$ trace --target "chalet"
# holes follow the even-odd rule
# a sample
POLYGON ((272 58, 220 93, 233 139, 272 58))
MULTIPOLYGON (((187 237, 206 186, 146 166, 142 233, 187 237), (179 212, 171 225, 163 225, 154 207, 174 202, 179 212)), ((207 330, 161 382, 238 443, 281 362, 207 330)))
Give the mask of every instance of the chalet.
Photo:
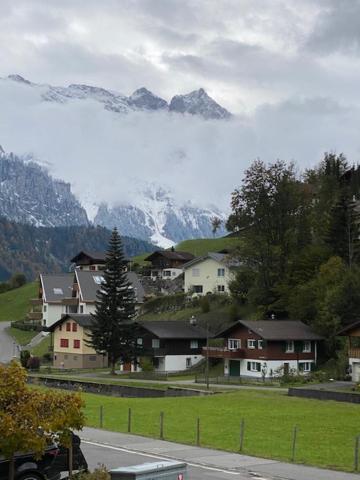
POLYGON ((162 372, 182 371, 194 365, 203 359, 202 349, 206 344, 207 335, 206 330, 196 325, 192 325, 189 321, 167 321, 148 321, 140 322, 139 336, 137 340, 138 344, 142 346, 145 355, 152 359, 155 371, 162 372))
POLYGON ((159 278, 172 280, 182 274, 183 270, 182 269, 184 264, 188 262, 194 258, 192 254, 187 252, 175 251, 173 247, 171 250, 161 250, 153 252, 152 254, 145 258, 145 262, 146 261, 151 263, 151 272, 150 274, 153 280, 159 278))
MULTIPOLYGON (((76 269, 75 272, 67 274, 40 274, 39 290, 38 297, 30 301, 33 306, 33 311, 28 314, 29 318, 40 321, 44 327, 49 327, 58 321, 62 314, 89 314, 95 312, 95 307, 96 295, 103 281, 103 272, 98 270, 84 270, 76 269)), ((145 293, 137 275, 135 272, 126 272, 127 279, 134 290, 136 299, 136 303, 138 306, 143 303, 145 293)))
POLYGON ((310 327, 299 321, 266 320, 262 321, 251 321, 239 320, 223 331, 216 335, 216 338, 224 338, 224 343, 222 348, 212 347, 203 349, 203 354, 211 358, 224 358, 224 375, 228 376, 261 377, 270 377, 294 372, 306 374, 312 371, 317 361, 317 344, 323 338, 312 331, 310 327))
POLYGON ((348 337, 348 348, 349 370, 353 382, 360 382, 360 320, 349 325, 340 331, 338 335, 348 337))
MULTIPOLYGON (((106 252, 95 252, 81 251, 75 256, 71 260, 71 264, 75 265, 75 269, 83 270, 98 271, 104 270, 106 262, 106 252)), ((128 269, 129 260, 125 258, 124 263, 124 270, 128 269)))
POLYGON ((205 255, 193 259, 183 265, 184 277, 184 291, 187 293, 193 293, 199 295, 203 295, 209 293, 229 293, 229 282, 234 279, 236 272, 240 265, 239 261, 224 253, 209 252, 205 255))
POLYGON ((65 368, 102 368, 108 365, 107 356, 96 354, 95 350, 87 345, 89 327, 93 318, 89 315, 79 314, 65 314, 47 330, 52 331, 53 355, 53 363, 54 367, 65 368))

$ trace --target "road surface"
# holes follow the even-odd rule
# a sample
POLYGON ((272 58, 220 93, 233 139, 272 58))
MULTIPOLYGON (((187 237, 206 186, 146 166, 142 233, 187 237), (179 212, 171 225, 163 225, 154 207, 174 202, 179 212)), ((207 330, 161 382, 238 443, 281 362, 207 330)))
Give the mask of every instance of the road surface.
POLYGON ((81 432, 82 442, 82 448, 91 470, 100 464, 104 464, 109 469, 124 466, 169 459, 183 461, 188 464, 189 480, 225 479, 246 480, 359 480, 359 475, 285 463, 272 460, 253 457, 164 441, 133 435, 105 431, 100 429, 86 428, 81 432))
POLYGON ((6 333, 5 329, 10 326, 10 322, 0 322, 0 363, 9 363, 14 356, 19 357, 19 350, 18 345, 14 342, 13 338, 6 333))

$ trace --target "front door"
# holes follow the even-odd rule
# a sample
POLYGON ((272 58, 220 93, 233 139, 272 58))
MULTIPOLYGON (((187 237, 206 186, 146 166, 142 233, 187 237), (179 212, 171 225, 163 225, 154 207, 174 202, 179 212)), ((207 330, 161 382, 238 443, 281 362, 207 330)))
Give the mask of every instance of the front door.
POLYGON ((288 375, 289 373, 289 363, 284 363, 284 375, 288 375))
POLYGON ((229 372, 230 376, 240 376, 240 361, 234 360, 230 360, 229 365, 229 372))

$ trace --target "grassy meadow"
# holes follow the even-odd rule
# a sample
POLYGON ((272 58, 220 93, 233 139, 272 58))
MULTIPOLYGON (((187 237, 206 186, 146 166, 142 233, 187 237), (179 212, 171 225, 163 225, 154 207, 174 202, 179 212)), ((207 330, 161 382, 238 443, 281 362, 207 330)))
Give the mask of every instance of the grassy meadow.
POLYGON ((126 433, 128 409, 132 408, 132 433, 159 438, 159 413, 164 411, 164 437, 168 440, 194 445, 196 437, 196 419, 200 417, 201 429, 201 445, 234 452, 239 451, 240 420, 245 419, 245 429, 243 453, 252 455, 289 461, 291 457, 292 434, 294 426, 298 427, 296 455, 296 462, 343 470, 352 470, 355 438, 360 432, 359 406, 345 403, 311 400, 289 397, 280 392, 258 391, 247 390, 234 393, 219 394, 206 397, 189 397, 146 399, 122 398, 107 397, 91 394, 82 394, 86 404, 85 410, 88 426, 99 427, 99 405, 103 405, 104 417, 103 428, 126 433))
POLYGON ((19 288, 0 294, 0 321, 10 321, 23 320, 28 312, 30 308, 29 300, 37 296, 38 284, 37 282, 31 282, 19 288))

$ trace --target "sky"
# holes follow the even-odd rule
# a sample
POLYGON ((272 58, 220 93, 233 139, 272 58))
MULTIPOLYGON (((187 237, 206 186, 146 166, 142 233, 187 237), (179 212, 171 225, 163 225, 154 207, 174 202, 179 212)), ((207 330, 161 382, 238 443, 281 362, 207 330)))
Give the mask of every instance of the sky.
POLYGON ((4 81, 0 89, 0 144, 6 149, 22 154, 31 152, 48 166, 53 174, 73 183, 75 191, 83 201, 96 192, 96 199, 114 202, 127 200, 132 182, 143 179, 168 185, 181 200, 192 200, 200 204, 216 203, 222 208, 229 206, 230 192, 240 184, 243 172, 256 157, 268 162, 279 158, 297 163, 299 170, 317 164, 325 151, 344 152, 351 163, 360 161, 359 119, 360 49, 360 0, 107 0, 103 2, 95 0, 0 0, 0 78, 17 72, 35 83, 65 86, 72 83, 84 83, 118 91, 127 96, 142 85, 169 101, 174 94, 185 93, 202 87, 219 103, 235 115, 230 122, 210 121, 178 116, 135 114, 121 116, 105 111, 98 104, 76 102, 66 106, 44 104, 33 91, 4 81))

